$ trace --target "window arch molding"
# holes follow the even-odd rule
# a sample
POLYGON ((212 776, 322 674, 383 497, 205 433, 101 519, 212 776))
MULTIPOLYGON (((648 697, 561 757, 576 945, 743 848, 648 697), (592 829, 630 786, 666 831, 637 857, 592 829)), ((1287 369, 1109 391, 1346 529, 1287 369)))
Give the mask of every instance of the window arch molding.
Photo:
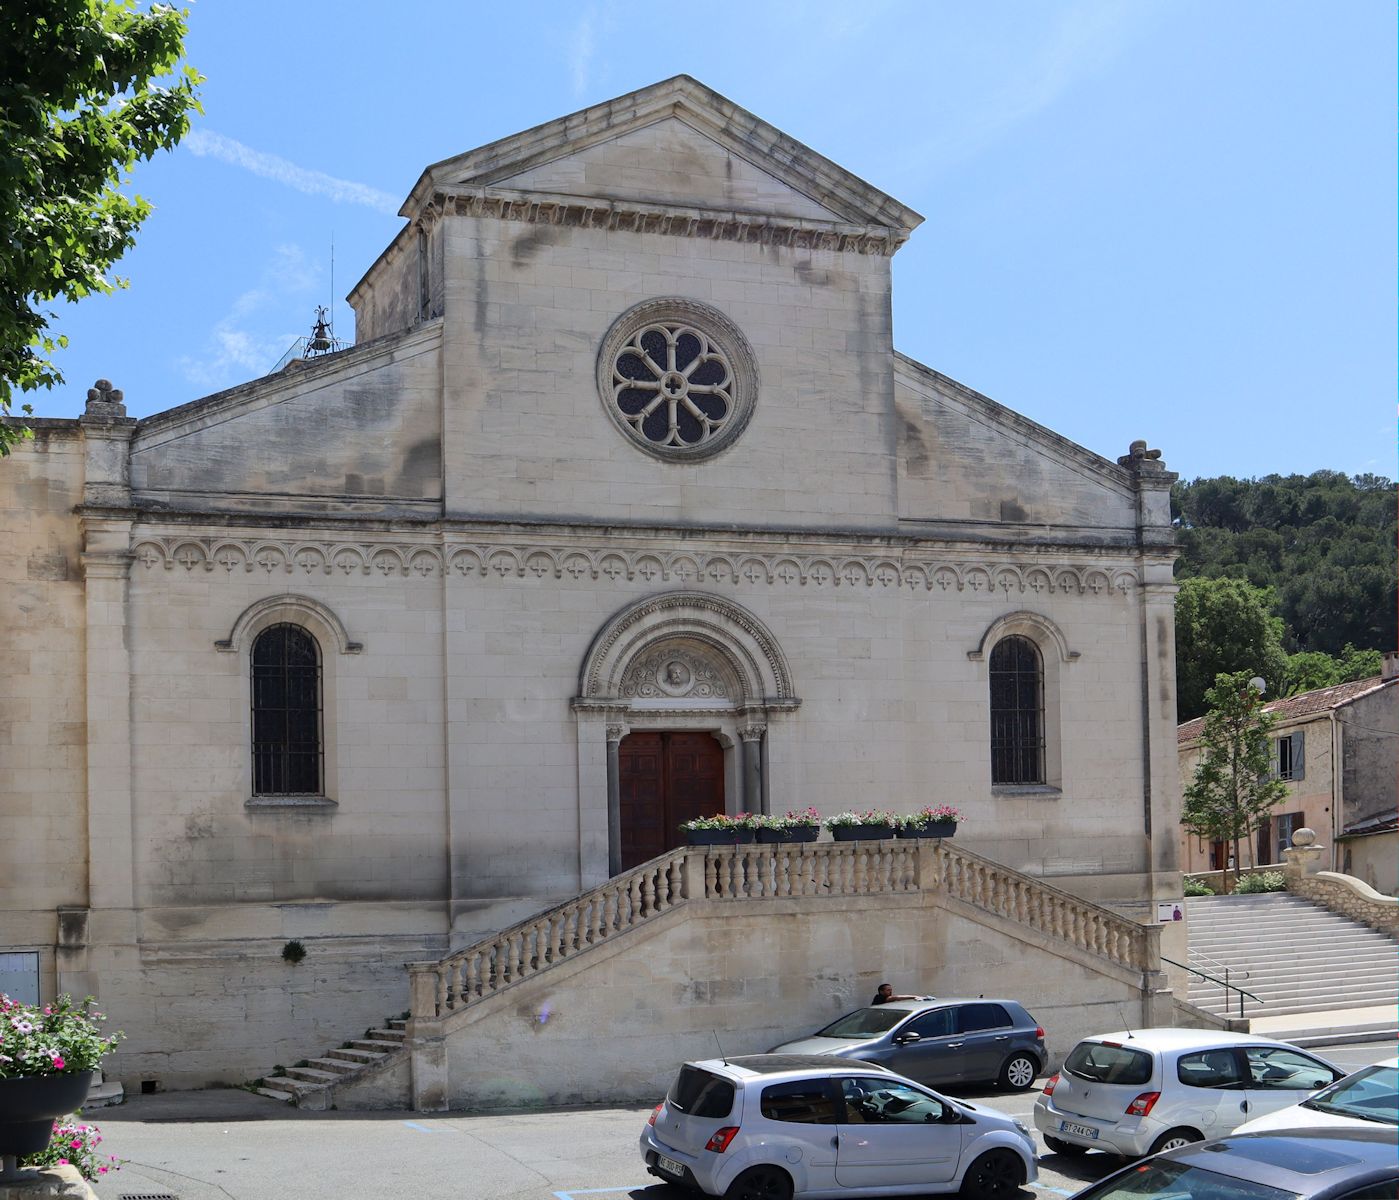
POLYGON ((1082 656, 1072 648, 1058 624, 1041 614, 1023 610, 1001 616, 988 625, 977 645, 966 653, 968 660, 981 665, 979 676, 985 712, 988 742, 985 760, 992 791, 999 794, 1037 793, 1049 796, 1059 795, 1063 787, 1062 732, 1062 687, 1064 670, 1082 656), (994 781, 990 750, 991 718, 991 655, 996 646, 1009 638, 1024 638, 1036 648, 1040 660, 1042 699, 1043 779, 1033 783, 999 783, 994 781))
POLYGON ((281 809, 333 811, 337 806, 333 798, 337 793, 337 661, 341 656, 361 654, 364 644, 351 638, 343 622, 329 606, 310 597, 289 593, 259 599, 243 610, 233 624, 228 637, 214 642, 216 650, 234 656, 241 680, 243 724, 242 741, 245 781, 243 790, 249 810, 281 809), (253 646, 260 634, 278 624, 300 627, 316 641, 320 657, 321 753, 321 792, 317 795, 260 795, 255 793, 251 750, 253 737, 250 664, 253 646))
POLYGON ((227 638, 215 641, 215 648, 222 652, 241 653, 250 649, 253 639, 263 630, 274 624, 289 623, 303 626, 316 637, 322 647, 334 645, 341 654, 359 654, 363 649, 363 643, 352 639, 343 623, 330 607, 309 597, 289 593, 261 599, 248 606, 236 619, 227 638))
POLYGON ((977 646, 967 652, 968 660, 981 661, 987 659, 993 646, 1007 636, 1018 635, 1027 637, 1038 645, 1042 654, 1047 658, 1046 650, 1052 647, 1055 657, 1066 664, 1080 659, 1080 651, 1071 649, 1061 629, 1050 618, 1025 610, 1003 615, 988 626, 977 646))

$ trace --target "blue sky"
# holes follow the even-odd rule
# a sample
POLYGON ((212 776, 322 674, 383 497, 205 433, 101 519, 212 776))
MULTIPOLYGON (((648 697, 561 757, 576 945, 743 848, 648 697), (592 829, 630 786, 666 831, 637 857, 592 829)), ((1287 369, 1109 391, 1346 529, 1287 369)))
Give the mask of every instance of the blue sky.
POLYGON ((1393 3, 1183 0, 810 3, 718 0, 697 8, 599 0, 507 6, 421 0, 413 5, 203 0, 192 7, 188 60, 205 75, 204 113, 187 143, 137 170, 133 187, 157 206, 119 270, 131 288, 61 310, 57 326, 73 343, 59 358, 69 385, 34 397, 37 416, 76 416, 94 378, 110 377, 139 417, 264 374, 334 294, 337 334, 351 337, 354 318, 342 298, 401 225, 395 210, 426 164, 680 72, 687 72, 922 213, 927 219, 894 260, 896 345, 903 351, 1109 458, 1143 436, 1185 477, 1333 469, 1395 475, 1396 281, 1396 17, 1393 3))

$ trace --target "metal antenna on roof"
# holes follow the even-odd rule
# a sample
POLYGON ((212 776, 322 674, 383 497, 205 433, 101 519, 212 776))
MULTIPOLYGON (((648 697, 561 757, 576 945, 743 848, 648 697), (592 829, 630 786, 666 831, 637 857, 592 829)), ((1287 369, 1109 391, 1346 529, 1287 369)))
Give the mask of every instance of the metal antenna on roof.
POLYGON ((1128 1039, 1131 1040, 1134 1036, 1125 1018, 1125 1014, 1120 1005, 1117 1005, 1116 1008, 1123 1023, 1123 1027, 1127 1034, 1128 1039))
POLYGON ((717 1033, 717 1030, 712 1030, 712 1032, 719 1050, 721 1061, 727 1066, 727 1060, 717 1033))

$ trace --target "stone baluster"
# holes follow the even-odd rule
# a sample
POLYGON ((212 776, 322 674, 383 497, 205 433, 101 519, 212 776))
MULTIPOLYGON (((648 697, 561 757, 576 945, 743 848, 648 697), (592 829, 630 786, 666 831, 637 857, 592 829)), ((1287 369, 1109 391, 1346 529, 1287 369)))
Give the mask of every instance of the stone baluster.
POLYGON ((640 894, 640 907, 637 912, 635 920, 639 920, 654 914, 656 899, 656 890, 653 872, 649 870, 642 876, 640 894))

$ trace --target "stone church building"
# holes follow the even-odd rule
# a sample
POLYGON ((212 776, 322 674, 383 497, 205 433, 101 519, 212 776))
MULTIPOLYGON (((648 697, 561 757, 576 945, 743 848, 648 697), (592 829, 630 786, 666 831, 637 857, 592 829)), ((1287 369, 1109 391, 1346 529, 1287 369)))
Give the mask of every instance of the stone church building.
POLYGON ((0 980, 16 991, 95 993, 127 1035, 115 1073, 165 1087, 244 1077, 332 1042, 405 1004, 404 961, 437 957, 677 845, 681 819, 713 811, 959 807, 959 845, 1145 922, 1179 893, 1170 484, 1174 477, 1145 442, 1105 459, 897 351, 892 342, 891 261, 922 217, 691 78, 679 76, 428 167, 403 204, 404 227, 353 289, 355 345, 158 414, 133 420, 111 384, 94 387, 82 419, 30 421, 35 437, 0 466, 0 584, 7 632, 0 650, 0 980), (293 939, 308 951, 301 966, 282 957, 293 939))

